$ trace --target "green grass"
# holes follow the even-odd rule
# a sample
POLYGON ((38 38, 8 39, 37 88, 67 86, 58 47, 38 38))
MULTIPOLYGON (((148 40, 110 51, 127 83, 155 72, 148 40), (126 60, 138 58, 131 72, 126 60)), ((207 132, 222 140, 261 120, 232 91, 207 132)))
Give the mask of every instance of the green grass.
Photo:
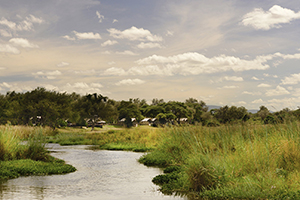
POLYGON ((20 159, 22 160, 0 161, 0 180, 4 180, 12 178, 16 178, 20 176, 39 175, 40 175, 63 174, 72 172, 77 171, 75 170, 77 169, 70 165, 64 163, 64 161, 60 160, 54 160, 50 162, 36 161, 34 161, 30 159, 20 159))
POLYGON ((38 175, 59 174, 71 172, 75 171, 76 169, 70 165, 65 164, 64 161, 53 158, 45 148, 45 134, 49 135, 53 135, 53 132, 46 128, 35 127, 37 128, 30 127, 10 126, 0 126, 0 180, 5 180, 9 178, 15 178, 20 176, 33 175, 38 175))
POLYGON ((142 126, 141 127, 126 129, 128 128, 121 128, 113 126, 104 126, 104 129, 96 128, 93 132, 89 129, 70 128, 64 129, 59 129, 59 133, 53 136, 49 136, 47 140, 48 142, 57 143, 61 145, 76 145, 80 144, 85 145, 97 145, 94 148, 110 150, 121 150, 143 152, 153 150, 156 146, 158 142, 158 138, 160 134, 163 130, 162 128, 157 128, 142 126))
POLYGON ((164 178, 160 177, 166 183, 160 183, 161 190, 166 193, 180 192, 196 198, 213 199, 277 199, 300 198, 299 194, 300 178, 300 123, 290 123, 292 124, 270 125, 232 125, 217 127, 190 126, 173 128, 166 130, 155 150, 142 157, 139 161, 147 165, 153 165, 165 167, 170 166, 180 166, 181 170, 170 175, 166 173, 164 178))

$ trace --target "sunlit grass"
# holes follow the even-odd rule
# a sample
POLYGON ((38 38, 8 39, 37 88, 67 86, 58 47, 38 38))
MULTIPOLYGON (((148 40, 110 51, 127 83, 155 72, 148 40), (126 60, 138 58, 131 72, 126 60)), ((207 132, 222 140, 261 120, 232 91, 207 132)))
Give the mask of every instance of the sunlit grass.
POLYGON ((0 126, 0 181, 9 178, 15 178, 21 175, 43 175, 56 173, 57 174, 71 172, 77 170, 73 167, 65 164, 64 161, 53 158, 45 148, 45 135, 50 135, 54 133, 50 130, 52 129, 37 127, 15 126, 5 125, 7 126, 0 126))
POLYGON ((204 198, 214 199, 227 198, 242 198, 246 199, 253 198, 271 199, 282 195, 293 196, 298 195, 300 183, 300 141, 299 132, 300 128, 299 123, 289 123, 291 124, 271 125, 232 125, 217 127, 207 127, 197 126, 175 127, 165 132, 163 138, 154 151, 141 158, 140 162, 150 165, 167 166, 182 166, 181 177, 173 187, 169 185, 162 185, 162 191, 168 192, 183 191, 204 198))

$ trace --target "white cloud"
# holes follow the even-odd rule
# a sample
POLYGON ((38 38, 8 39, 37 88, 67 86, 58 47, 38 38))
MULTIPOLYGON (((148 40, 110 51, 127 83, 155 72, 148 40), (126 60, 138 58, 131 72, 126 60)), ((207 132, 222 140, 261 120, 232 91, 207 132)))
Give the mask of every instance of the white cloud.
POLYGON ((76 39, 67 35, 63 36, 62 37, 68 40, 75 41, 73 40, 77 40, 76 39))
POLYGON ((9 84, 5 82, 1 82, 3 83, 0 83, 0 86, 6 88, 6 90, 10 91, 21 92, 34 90, 29 86, 24 85, 18 86, 18 85, 14 83, 15 84, 9 84))
POLYGON ((196 75, 201 74, 207 74, 228 71, 232 70, 233 71, 259 70, 264 70, 269 68, 268 64, 263 64, 268 60, 272 59, 272 55, 264 56, 258 56, 253 60, 247 60, 241 59, 237 57, 221 55, 212 58, 208 58, 201 54, 194 52, 187 52, 189 53, 180 54, 173 56, 166 57, 162 56, 153 55, 143 59, 137 60, 136 63, 140 65, 148 65, 155 64, 159 65, 161 70, 163 71, 167 70, 169 72, 168 74, 196 75))
POLYGON ((118 76, 126 75, 126 74, 125 70, 121 68, 112 67, 107 69, 106 69, 103 74, 106 75, 120 75, 118 76))
MULTIPOLYGON (((252 60, 248 60, 242 59, 238 57, 222 55, 209 58, 201 54, 194 52, 189 52, 185 53, 167 57, 163 56, 154 55, 135 61, 138 66, 131 67, 127 71, 123 70, 123 75, 151 75, 172 76, 176 74, 183 75, 190 75, 209 74, 230 71, 238 72, 242 71, 255 70, 265 70, 271 68, 266 62, 279 57, 285 59, 298 59, 298 55, 285 55, 276 53, 271 55, 258 56, 252 60)), ((136 55, 136 54, 130 51, 126 51, 124 52, 117 52, 117 54, 121 54, 136 55)), ((269 87, 271 86, 262 84, 257 87, 269 87)), ((230 80, 237 79, 237 77, 235 77, 230 80)), ((258 80, 255 76, 253 79, 258 80)), ((231 78, 227 77, 228 81, 231 78)))
POLYGON ((99 20, 99 24, 100 23, 103 21, 104 17, 105 16, 101 15, 99 11, 96 11, 96 14, 99 20))
POLYGON ((223 77, 218 79, 219 80, 213 81, 214 80, 210 81, 213 83, 217 83, 225 81, 230 81, 239 82, 244 81, 242 77, 232 76, 227 76, 223 77))
POLYGON ((107 65, 113 65, 117 63, 113 61, 112 61, 107 63, 109 64, 107 65))
POLYGON ((224 86, 222 87, 217 89, 235 89, 240 87, 238 86, 224 86))
POLYGON ((77 70, 73 72, 76 74, 96 74, 97 72, 93 69, 89 70, 77 70))
POLYGON ((132 56, 139 55, 131 51, 127 50, 126 50, 122 52, 116 52, 116 54, 124 55, 128 55, 132 56))
POLYGON ((62 62, 58 64, 57 63, 57 67, 64 67, 70 65, 70 64, 66 62, 62 62))
POLYGON ((283 85, 291 85, 298 84, 300 81, 300 73, 298 74, 293 74, 289 77, 285 77, 285 78, 281 80, 283 85))
POLYGON ((261 95, 261 92, 253 92, 245 91, 243 92, 242 93, 242 94, 255 95, 261 95))
POLYGON ((26 39, 20 38, 13 38, 9 40, 9 42, 16 46, 20 46, 24 48, 39 48, 39 46, 31 43, 26 39))
POLYGON ((250 79, 255 80, 260 80, 256 77, 253 77, 250 79))
POLYGON ((276 75, 272 75, 265 73, 264 72, 263 76, 268 77, 278 78, 278 76, 276 75))
POLYGON ((276 89, 273 89, 269 90, 266 92, 266 96, 277 96, 281 95, 290 94, 290 92, 289 92, 284 88, 280 86, 277 86, 276 89))
POLYGON ((263 104, 265 102, 261 99, 257 99, 253 101, 250 103, 259 104, 263 104))
POLYGON ((228 81, 234 81, 239 82, 243 81, 243 78, 242 77, 232 76, 228 77, 230 76, 226 76, 222 79, 228 81))
POLYGON ((91 83, 91 85, 89 86, 97 88, 102 88, 104 86, 102 84, 98 83, 91 83))
POLYGON ((262 83, 263 84, 259 84, 257 87, 267 88, 272 86, 271 85, 262 83))
POLYGON ((90 94, 94 93, 98 93, 98 94, 102 93, 101 89, 99 88, 104 87, 99 83, 91 83, 91 84, 83 82, 77 82, 73 83, 68 83, 60 89, 63 92, 68 92, 70 93, 75 92, 82 95, 90 94))
POLYGON ((11 88, 13 86, 5 82, 3 82, 1 83, 0 84, 2 87, 11 88))
POLYGON ((32 15, 29 15, 29 17, 27 17, 21 22, 17 24, 17 23, 10 21, 3 17, 2 18, 0 21, 0 24, 4 25, 11 29, 11 30, 18 31, 24 31, 22 30, 28 31, 33 30, 33 25, 36 24, 41 24, 45 21, 41 18, 38 18, 32 15))
POLYGON ((13 21, 8 21, 6 18, 2 17, 0 21, 0 24, 4 25, 13 30, 16 30, 16 23, 12 22, 13 21))
POLYGON ((111 46, 115 44, 117 44, 119 43, 115 40, 108 40, 101 44, 102 47, 109 46, 111 46))
POLYGON ((26 20, 30 22, 40 24, 44 23, 44 20, 42 18, 38 18, 32 15, 28 16, 30 17, 26 17, 26 20))
POLYGON ((78 39, 101 39, 101 37, 99 33, 95 33, 91 32, 81 33, 74 31, 73 31, 77 38, 78 39))
POLYGON ((0 53, 8 53, 15 54, 19 54, 20 52, 18 49, 13 46, 6 44, 8 45, 4 45, 0 44, 0 53))
POLYGON ((166 36, 173 36, 174 34, 174 32, 172 31, 167 31, 166 36))
POLYGON ((115 18, 112 23, 114 23, 118 22, 117 18, 116 20, 115 18))
POLYGON ((54 71, 46 71, 48 72, 39 71, 35 73, 31 73, 37 78, 43 78, 53 80, 51 79, 56 79, 56 77, 62 75, 62 73, 60 71, 56 70, 54 71))
POLYGON ((240 105, 244 105, 248 104, 244 101, 240 101, 236 103, 231 104, 233 105, 237 105, 235 104, 240 105))
POLYGON ((12 34, 9 32, 5 30, 1 29, 0 30, 0 35, 4 37, 12 37, 12 34))
POLYGON ((154 35, 148 30, 146 30, 142 28, 137 28, 133 26, 132 27, 123 31, 118 30, 114 28, 113 28, 106 30, 111 34, 109 35, 115 38, 122 39, 136 40, 141 41, 147 41, 156 42, 164 40, 162 38, 162 37, 155 35, 154 35))
POLYGON ((125 79, 123 80, 122 80, 115 84, 118 86, 123 85, 136 85, 145 83, 146 82, 140 79, 125 79))
POLYGON ((244 15, 242 22, 244 26, 251 26, 256 29, 268 30, 272 28, 281 28, 280 24, 290 23, 292 20, 300 18, 300 12, 296 13, 295 12, 291 10, 286 8, 282 8, 281 6, 275 5, 268 10, 270 11, 264 11, 263 9, 259 8, 254 9, 253 11, 244 15))
POLYGON ((162 47, 159 43, 154 43, 150 42, 146 43, 142 42, 136 46, 141 49, 159 48, 163 48, 162 47))

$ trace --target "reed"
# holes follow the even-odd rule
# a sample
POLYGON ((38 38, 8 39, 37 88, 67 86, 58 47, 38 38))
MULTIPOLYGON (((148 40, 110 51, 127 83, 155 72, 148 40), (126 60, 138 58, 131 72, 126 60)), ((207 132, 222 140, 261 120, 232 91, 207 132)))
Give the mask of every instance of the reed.
POLYGON ((58 174, 76 171, 76 169, 70 165, 65 164, 64 161, 53 158, 45 148, 45 134, 54 134, 46 128, 37 127, 13 126, 5 125, 7 126, 0 126, 0 180, 4 180, 10 178, 15 178, 21 175, 37 175, 58 174))
MULTIPOLYGON (((298 190, 300 182, 300 123, 288 123, 290 124, 267 125, 231 125, 216 127, 189 126, 172 128, 163 133, 163 139, 155 150, 141 158, 140 162, 148 165, 171 166, 181 166, 180 177, 182 185, 174 184, 174 188, 168 185, 169 192, 180 191, 199 197, 211 199, 234 198, 254 199, 259 198, 263 199, 274 198, 284 195, 288 197, 298 195, 298 190)), ((161 190, 166 190, 163 185, 161 190)))

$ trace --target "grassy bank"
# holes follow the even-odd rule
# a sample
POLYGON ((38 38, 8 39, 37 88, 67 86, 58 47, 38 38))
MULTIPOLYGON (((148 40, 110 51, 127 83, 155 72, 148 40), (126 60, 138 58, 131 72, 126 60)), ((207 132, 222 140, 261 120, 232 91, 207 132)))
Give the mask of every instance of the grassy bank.
POLYGON ((157 146, 160 136, 163 131, 163 128, 155 128, 146 126, 142 126, 130 129, 111 126, 106 126, 103 128, 96 128, 93 132, 89 129, 69 128, 59 129, 59 133, 53 136, 49 136, 47 140, 48 142, 57 143, 61 145, 79 145, 77 144, 86 145, 97 145, 94 147, 99 149, 114 150, 122 150, 143 152, 153 150, 157 146))
POLYGON ((270 125, 239 125, 215 127, 187 126, 167 129, 155 150, 142 157, 139 161, 150 166, 160 166, 166 168, 166 174, 155 177, 152 181, 161 186, 162 191, 170 194, 176 192, 187 195, 193 198, 212 199, 300 199, 300 123, 290 123, 292 124, 270 125))
POLYGON ((36 175, 59 174, 71 172, 75 171, 76 169, 70 165, 67 164, 63 161, 50 156, 49 152, 45 148, 45 135, 53 135, 53 130, 46 128, 39 128, 20 126, 0 126, 0 180, 4 180, 10 178, 15 178, 19 176, 30 175, 36 175))

